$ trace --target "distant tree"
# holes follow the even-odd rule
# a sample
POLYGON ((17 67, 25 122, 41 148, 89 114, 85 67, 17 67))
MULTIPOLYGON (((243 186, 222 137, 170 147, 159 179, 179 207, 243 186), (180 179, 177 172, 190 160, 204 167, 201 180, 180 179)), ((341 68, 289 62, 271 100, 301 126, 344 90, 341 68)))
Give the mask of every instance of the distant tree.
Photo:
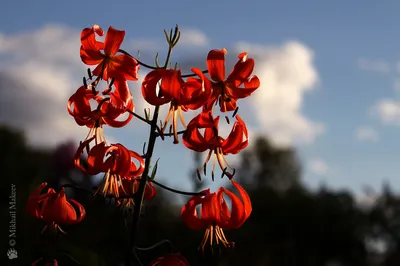
MULTIPOLYGON (((346 191, 333 191, 328 188, 322 188, 316 192, 308 191, 302 184, 301 165, 294 149, 273 147, 265 138, 259 138, 241 157, 242 162, 237 167, 237 176, 250 195, 254 211, 248 220, 240 229, 225 231, 228 240, 236 242, 236 246, 232 253, 219 256, 217 249, 212 263, 200 255, 197 249, 205 231, 192 231, 185 226, 180 217, 181 204, 177 203, 170 193, 157 188, 157 197, 153 200, 145 203, 141 225, 142 233, 138 244, 142 247, 150 246, 161 239, 170 239, 173 251, 180 251, 190 262, 192 266, 208 265, 233 266, 239 265, 264 266, 328 266, 332 265, 353 266, 373 266, 382 264, 373 264, 376 259, 371 257, 366 247, 366 238, 384 239, 388 246, 384 265, 399 265, 400 221, 399 197, 387 188, 371 210, 359 208, 352 194, 346 191)), ((55 248, 72 256, 83 265, 119 265, 123 263, 127 239, 125 213, 114 205, 113 201, 99 197, 95 198, 84 191, 68 189, 66 193, 74 193, 74 197, 85 206, 88 215, 80 225, 62 228, 68 233, 59 244, 55 243, 49 245, 40 234, 44 224, 28 216, 25 212, 26 200, 33 188, 45 180, 51 180, 55 186, 70 182, 88 189, 95 185, 92 178, 75 171, 71 161, 75 149, 73 143, 64 143, 52 150, 38 150, 27 146, 22 133, 0 126, 0 143, 4 152, 0 155, 0 166, 3 172, 2 177, 8 183, 14 183, 17 187, 18 216, 17 227, 17 247, 20 265, 28 265, 43 254, 48 249, 55 248)), ((2 238, 7 249, 8 241, 8 206, 9 186, 1 186, 2 196, 5 200, 2 204, 2 238)), ((144 265, 158 255, 166 254, 170 248, 167 244, 148 251, 137 251, 144 265)), ((197 173, 192 171, 194 190, 204 189, 197 180, 197 173)), ((58 259, 61 265, 74 265, 67 255, 58 259)), ((194 158, 196 169, 201 163, 201 155, 197 154, 194 158)), ((1 264, 7 265, 9 261, 5 257, 1 264)))
POLYGON ((269 187, 278 191, 285 191, 293 187, 299 186, 301 177, 302 170, 300 162, 294 149, 290 148, 279 148, 275 147, 265 138, 258 137, 252 146, 241 154, 241 163, 238 167, 238 176, 243 183, 258 187, 269 187))
POLYGON ((384 245, 384 265, 392 266, 393 265, 400 265, 400 196, 395 194, 390 188, 390 184, 384 184, 381 194, 376 201, 370 213, 371 231, 371 237, 384 245))
POLYGON ((247 223, 239 230, 232 233, 237 237, 238 246, 230 265, 241 265, 239 261, 240 256, 247 257, 247 265, 298 265, 317 266, 324 265, 333 261, 339 262, 343 265, 367 265, 367 256, 364 239, 368 224, 367 215, 357 208, 352 195, 347 192, 335 192, 323 189, 316 193, 308 191, 301 185, 301 166, 294 149, 273 147, 267 139, 258 138, 253 146, 246 150, 241 157, 242 161, 238 169, 238 175, 242 184, 246 184, 246 188, 251 197, 253 205, 253 213, 247 223))

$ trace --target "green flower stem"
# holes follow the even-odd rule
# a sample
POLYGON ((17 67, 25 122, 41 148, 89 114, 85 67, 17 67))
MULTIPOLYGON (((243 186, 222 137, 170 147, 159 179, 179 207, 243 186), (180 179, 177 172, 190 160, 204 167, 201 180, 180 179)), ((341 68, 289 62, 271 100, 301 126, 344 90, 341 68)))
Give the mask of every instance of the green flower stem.
POLYGON ((179 190, 174 189, 166 186, 157 182, 154 180, 150 181, 152 182, 158 186, 164 189, 172 192, 178 194, 190 196, 202 196, 206 194, 203 192, 187 192, 179 190))
MULTIPOLYGON (((157 125, 159 113, 160 106, 155 106, 153 117, 150 123, 150 133, 146 155, 144 171, 141 178, 139 186, 134 199, 135 203, 133 215, 133 224, 130 236, 131 244, 133 247, 133 251, 135 255, 135 249, 136 245, 140 216, 145 188, 150 167, 151 159, 153 154, 156 141, 157 137, 157 125)), ((172 37, 170 42, 168 42, 169 46, 167 57, 165 61, 164 68, 166 68, 169 62, 171 53, 174 45, 174 41, 172 37)), ((175 30, 174 37, 178 35, 178 28, 176 25, 175 30)))
POLYGON ((171 252, 172 252, 172 243, 167 239, 163 239, 165 240, 162 240, 155 244, 149 247, 145 248, 136 247, 137 250, 142 251, 149 251, 154 249, 164 244, 168 244, 168 251, 171 252))
POLYGON ((128 110, 126 111, 131 114, 135 117, 144 122, 151 125, 151 122, 139 115, 132 111, 128 110))
POLYGON ((133 215, 133 227, 131 233, 131 245, 135 246, 137 238, 137 234, 140 216, 143 199, 145 187, 147 182, 147 177, 149 173, 151 159, 153 154, 156 141, 157 137, 157 132, 156 130, 159 113, 159 106, 156 106, 154 112, 153 118, 151 121, 150 133, 146 155, 144 171, 141 178, 137 192, 135 194, 135 203, 133 215))

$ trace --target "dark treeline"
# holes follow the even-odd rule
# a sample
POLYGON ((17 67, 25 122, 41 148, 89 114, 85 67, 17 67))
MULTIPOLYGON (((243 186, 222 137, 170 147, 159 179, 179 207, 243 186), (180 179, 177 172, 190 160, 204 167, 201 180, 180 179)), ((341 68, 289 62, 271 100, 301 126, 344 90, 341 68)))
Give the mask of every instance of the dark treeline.
MULTIPOLYGON (((237 167, 237 178, 250 195, 253 206, 253 213, 243 227, 234 231, 226 231, 227 239, 237 242, 233 253, 219 256, 217 263, 218 252, 214 253, 213 263, 200 257, 197 249, 205 231, 190 231, 180 219, 180 206, 175 203, 168 192, 157 189, 157 197, 146 204, 141 222, 139 243, 143 247, 150 246, 163 239, 169 239, 173 244, 173 251, 179 251, 186 256, 192 265, 207 265, 290 266, 294 265, 317 266, 337 266, 400 265, 400 197, 390 191, 389 186, 385 186, 379 198, 368 208, 357 204, 355 195, 347 191, 334 191, 324 186, 317 191, 309 191, 303 186, 301 178, 302 169, 294 149, 278 149, 271 146, 266 139, 253 140, 253 146, 241 155, 241 163, 237 167)), ((3 265, 28 265, 38 258, 55 251, 58 255, 59 265, 76 265, 71 258, 76 259, 82 265, 104 265, 117 266, 122 265, 125 259, 127 238, 125 231, 125 213, 120 210, 107 200, 89 195, 83 191, 68 189, 68 195, 75 198, 84 205, 87 211, 87 216, 82 223, 72 226, 61 226, 69 234, 60 236, 59 242, 48 242, 45 235, 40 234, 45 224, 28 216, 25 211, 25 203, 31 191, 43 181, 47 181, 51 187, 58 188, 61 184, 73 183, 88 189, 94 187, 90 177, 84 176, 74 168, 72 160, 75 150, 74 143, 66 143, 52 150, 31 150, 25 143, 23 134, 5 127, 0 127, 0 144, 2 150, 0 164, 3 182, 1 188, 2 205, 1 234, 4 248, 3 265), (17 235, 15 248, 18 253, 18 259, 8 260, 6 254, 9 247, 9 226, 10 216, 9 209, 10 184, 16 185, 17 207, 17 235)), ((137 252, 144 265, 156 257, 168 253, 168 246, 163 245, 153 250, 137 252)), ((193 183, 196 190, 201 187, 193 175, 193 183)), ((195 155, 195 161, 201 159, 195 155)))

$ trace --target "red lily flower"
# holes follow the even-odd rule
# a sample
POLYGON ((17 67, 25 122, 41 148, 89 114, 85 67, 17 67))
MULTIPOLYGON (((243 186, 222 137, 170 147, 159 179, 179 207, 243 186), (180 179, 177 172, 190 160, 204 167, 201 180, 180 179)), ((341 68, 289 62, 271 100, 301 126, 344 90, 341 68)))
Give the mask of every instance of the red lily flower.
POLYGON ((78 125, 82 126, 86 126, 90 128, 89 132, 85 140, 95 137, 95 143, 97 144, 102 142, 106 142, 102 126, 105 124, 112 127, 119 128, 124 126, 130 122, 133 116, 130 112, 125 120, 116 120, 122 115, 129 111, 134 111, 134 106, 132 96, 125 80, 118 79, 114 81, 115 91, 111 92, 102 92, 107 96, 99 96, 94 94, 93 91, 82 86, 69 98, 67 107, 70 115, 74 118, 78 125), (96 109, 92 110, 90 102, 92 100, 96 101, 98 105, 96 109))
POLYGON ((114 80, 115 92, 107 92, 108 97, 95 95, 93 91, 82 86, 69 98, 67 108, 70 115, 73 116, 78 125, 93 128, 95 125, 100 126, 104 124, 117 128, 125 126, 132 118, 131 113, 126 120, 122 121, 115 120, 121 115, 128 111, 134 111, 134 106, 132 96, 125 80, 114 80), (93 111, 90 104, 90 100, 95 100, 99 106, 93 111))
POLYGON ((222 187, 218 189, 218 193, 210 193, 210 189, 204 190, 205 195, 201 196, 193 196, 182 209, 181 216, 185 224, 192 230, 200 230, 206 228, 206 231, 203 239, 201 243, 201 247, 203 251, 206 244, 209 241, 211 247, 213 246, 214 240, 217 245, 221 243, 226 247, 231 247, 235 244, 232 242, 228 242, 224 234, 223 229, 236 229, 242 226, 252 212, 252 207, 250 199, 247 193, 239 184, 232 180, 232 184, 236 187, 242 199, 242 201, 232 192, 222 187), (230 210, 223 196, 224 193, 230 198, 232 206, 230 210), (201 205, 200 211, 197 213, 196 206, 201 205))
POLYGON ((212 169, 212 178, 214 181, 214 175, 215 161, 217 160, 220 167, 223 172, 223 175, 227 175, 231 179, 233 178, 234 170, 227 162, 224 155, 233 154, 237 154, 248 145, 248 133, 246 125, 239 115, 236 115, 237 122, 235 122, 229 135, 226 139, 219 136, 218 131, 219 116, 214 119, 211 112, 203 112, 195 117, 189 124, 186 131, 183 135, 183 142, 185 146, 197 152, 202 152, 209 150, 207 158, 201 169, 204 169, 204 174, 206 174, 206 166, 210 159, 213 152, 214 152, 214 157, 212 169), (200 129, 202 129, 205 128, 204 134, 201 134, 200 129), (233 169, 232 173, 227 171, 227 168, 233 169))
POLYGON ((180 254, 178 253, 173 253, 158 258, 153 261, 148 265, 151 266, 188 266, 190 265, 186 258, 180 254))
MULTIPOLYGON (((44 266, 58 266, 58 261, 54 259, 54 260, 45 263, 44 266)), ((43 258, 39 258, 41 259, 38 259, 31 264, 31 266, 37 266, 39 262, 40 263, 42 260, 43 262, 43 258)))
POLYGON ((191 70, 201 78, 188 78, 186 82, 182 79, 180 70, 164 69, 157 69, 149 73, 145 78, 142 84, 142 95, 147 102, 152 105, 159 106, 170 102, 170 109, 162 125, 161 131, 163 134, 172 117, 171 127, 172 126, 174 138, 174 144, 179 144, 177 130, 177 117, 178 115, 183 126, 186 128, 186 124, 184 120, 182 111, 186 112, 188 109, 195 110, 204 105, 211 95, 211 84, 199 69, 193 69, 191 70), (157 84, 161 80, 160 91, 157 95, 157 84))
POLYGON ((47 224, 43 231, 49 226, 54 230, 58 229, 62 232, 65 233, 59 226, 59 224, 75 224, 81 222, 87 213, 82 205, 73 199, 67 199, 67 198, 63 187, 58 194, 53 188, 48 188, 47 193, 41 194, 42 190, 48 185, 45 181, 33 191, 28 199, 27 206, 27 212, 36 219, 44 220, 47 224))
POLYGON ((139 154, 126 148, 121 144, 114 144, 107 146, 104 141, 94 146, 89 150, 87 162, 89 167, 86 170, 80 163, 80 156, 89 143, 94 139, 92 138, 83 142, 78 149, 74 161, 75 165, 88 175, 95 175, 104 172, 105 174, 103 181, 96 193, 98 193, 101 189, 104 196, 109 195, 119 197, 119 183, 124 179, 129 179, 132 177, 136 177, 142 174, 144 170, 144 161, 139 154), (139 166, 136 166, 131 159, 135 159, 139 162, 139 166))
POLYGON ((112 78, 120 78, 128 80, 138 80, 138 76, 137 74, 140 67, 136 59, 125 54, 115 55, 117 54, 125 36, 125 31, 117 30, 110 26, 106 35, 104 44, 103 42, 96 41, 96 34, 103 37, 104 32, 100 26, 95 25, 91 28, 85 28, 81 34, 81 42, 80 55, 83 62, 88 65, 98 65, 93 71, 93 75, 100 76, 104 80, 108 80, 112 78), (101 52, 103 49, 104 53, 101 52))
MULTIPOLYGON (((140 178, 134 177, 136 178, 126 179, 122 179, 121 183, 119 187, 119 193, 120 197, 129 196, 133 195, 138 190, 141 178, 140 178)), ((153 199, 156 195, 156 191, 153 183, 151 182, 147 182, 146 185, 143 198, 145 200, 149 200, 153 199)), ((125 208, 129 208, 134 206, 134 202, 132 198, 128 198, 124 199, 120 199, 115 202, 117 206, 121 205, 125 208)))
POLYGON ((219 100, 220 112, 234 111, 237 107, 236 100, 247 97, 253 93, 260 85, 259 79, 256 75, 251 76, 254 68, 254 59, 250 58, 247 58, 247 53, 242 53, 238 55, 239 60, 226 80, 225 79, 225 56, 227 52, 225 48, 221 50, 214 50, 210 51, 207 57, 207 63, 209 75, 214 82, 212 84, 213 88, 213 92, 206 106, 206 110, 210 111, 215 103, 219 100), (243 83, 244 87, 240 87, 243 83))

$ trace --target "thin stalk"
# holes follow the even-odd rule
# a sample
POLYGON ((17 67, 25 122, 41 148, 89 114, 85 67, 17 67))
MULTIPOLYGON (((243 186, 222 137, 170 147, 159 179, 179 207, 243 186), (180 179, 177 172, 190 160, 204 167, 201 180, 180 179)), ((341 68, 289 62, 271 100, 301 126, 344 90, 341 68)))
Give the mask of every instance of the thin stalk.
MULTIPOLYGON (((146 154, 145 165, 139 185, 139 186, 134 199, 135 203, 133 215, 133 225, 130 236, 131 244, 133 248, 133 252, 135 252, 138 230, 139 223, 141 210, 144 194, 145 189, 149 172, 151 160, 153 154, 156 141, 158 135, 157 130, 157 126, 160 106, 156 106, 154 110, 153 118, 150 122, 150 134, 148 142, 148 146, 146 154)), ((172 50, 174 45, 173 42, 175 38, 178 33, 178 27, 176 26, 175 30, 174 37, 168 41, 169 45, 168 51, 164 66, 163 68, 165 69, 169 63, 172 50)), ((161 93, 161 90, 158 92, 161 93)))
MULTIPOLYGON (((139 223, 142 205, 146 185, 148 181, 148 175, 149 173, 151 160, 153 155, 154 149, 158 134, 157 127, 160 106, 156 106, 154 110, 153 116, 150 122, 150 132, 146 154, 144 170, 141 177, 139 185, 134 198, 135 204, 133 212, 132 229, 130 235, 130 242, 132 249, 133 254, 139 262, 139 258, 137 258, 136 250, 135 248, 138 237, 139 227, 139 223)), ((167 33, 166 35, 169 46, 167 55, 164 66, 161 68, 166 69, 170 60, 171 53, 174 46, 179 39, 178 25, 175 28, 174 36, 168 38, 167 33)), ((161 95, 161 89, 158 94, 161 95)), ((154 67, 151 69, 159 69, 154 67)), ((142 64, 147 67, 150 66, 142 64)))
POLYGON ((147 177, 149 173, 151 159, 153 154, 156 141, 157 137, 157 132, 156 130, 159 113, 159 106, 156 106, 154 112, 153 118, 151 121, 150 134, 149 138, 147 151, 146 153, 148 157, 145 160, 145 164, 144 171, 141 178, 138 189, 135 196, 135 203, 133 215, 133 227, 131 233, 131 245, 135 246, 137 238, 136 235, 137 235, 140 216, 144 193, 145 188, 147 180, 147 177))

